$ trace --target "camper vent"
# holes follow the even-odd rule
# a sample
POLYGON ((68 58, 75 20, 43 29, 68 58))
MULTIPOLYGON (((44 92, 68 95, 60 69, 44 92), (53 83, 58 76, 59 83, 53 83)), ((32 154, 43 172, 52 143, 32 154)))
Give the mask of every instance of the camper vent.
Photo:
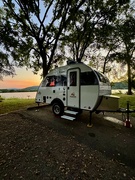
POLYGON ((68 60, 67 63, 67 65, 74 64, 78 63, 77 62, 73 60, 68 60))

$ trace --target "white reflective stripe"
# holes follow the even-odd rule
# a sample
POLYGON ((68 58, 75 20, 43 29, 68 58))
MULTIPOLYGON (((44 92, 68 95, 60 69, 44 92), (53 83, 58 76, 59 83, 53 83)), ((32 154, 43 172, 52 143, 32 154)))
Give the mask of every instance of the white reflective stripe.
POLYGON ((73 117, 64 115, 62 116, 61 117, 61 118, 73 121, 74 120, 77 118, 73 117))
POLYGON ((67 110, 63 112, 70 114, 75 115, 79 114, 78 113, 78 112, 67 110))

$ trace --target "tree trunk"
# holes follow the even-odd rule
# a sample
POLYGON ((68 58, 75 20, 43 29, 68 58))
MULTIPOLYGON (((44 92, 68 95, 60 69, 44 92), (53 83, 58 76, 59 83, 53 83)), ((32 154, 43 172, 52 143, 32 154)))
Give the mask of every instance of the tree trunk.
POLYGON ((106 67, 106 57, 104 62, 103 69, 103 75, 105 73, 106 67))
POLYGON ((127 64, 128 70, 128 93, 126 94, 131 95, 132 95, 132 90, 131 92, 132 87, 131 80, 131 73, 130 60, 126 61, 129 63, 127 64))
POLYGON ((42 77, 43 75, 43 79, 48 73, 47 62, 47 58, 45 53, 43 51, 41 58, 42 56, 43 67, 42 68, 43 72, 42 77))

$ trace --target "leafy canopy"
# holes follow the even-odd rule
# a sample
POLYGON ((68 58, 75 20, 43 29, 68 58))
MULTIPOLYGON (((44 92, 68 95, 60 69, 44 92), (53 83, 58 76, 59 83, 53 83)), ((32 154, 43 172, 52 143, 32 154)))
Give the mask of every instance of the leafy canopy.
POLYGON ((3 37, 2 41, 4 45, 5 53, 9 55, 17 66, 26 66, 29 68, 33 68, 34 72, 36 72, 43 67, 43 76, 45 76, 51 67, 54 60, 53 58, 57 55, 56 52, 61 34, 65 31, 67 27, 75 16, 76 13, 80 7, 84 4, 85 0, 71 0, 73 1, 65 0, 2 0, 4 5, 5 15, 4 20, 4 24, 7 33, 10 37, 3 37))

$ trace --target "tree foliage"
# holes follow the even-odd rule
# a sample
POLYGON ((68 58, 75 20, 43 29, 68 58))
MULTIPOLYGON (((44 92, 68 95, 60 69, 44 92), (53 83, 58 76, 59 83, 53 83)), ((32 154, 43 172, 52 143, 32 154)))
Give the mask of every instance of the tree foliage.
POLYGON ((3 76, 12 75, 16 74, 15 73, 14 68, 11 62, 10 62, 8 54, 5 54, 4 52, 3 45, 3 34, 5 37, 5 43, 4 45, 6 45, 6 41, 7 43, 9 37, 7 36, 5 28, 6 28, 3 22, 3 19, 4 13, 2 9, 0 9, 0 43, 2 51, 1 49, 0 54, 0 80, 4 79, 3 78, 3 76))
MULTIPOLYGON (((114 21, 116 21, 118 14, 125 9, 129 2, 129 0, 121 1, 114 0, 108 1, 101 0, 101 1, 94 0, 92 1, 88 0, 90 1, 86 1, 86 2, 82 9, 80 9, 76 15, 76 17, 72 23, 67 36, 65 39, 67 42, 67 46, 69 46, 70 53, 71 51, 74 59, 79 62, 82 61, 83 58, 88 47, 93 48, 96 44, 98 49, 98 45, 102 43, 103 44, 107 43, 111 33, 113 32, 114 21)), ((108 47, 108 44, 106 44, 106 47, 108 47)))
POLYGON ((115 28, 116 33, 116 37, 115 38, 117 37, 120 43, 120 44, 114 53, 112 53, 110 57, 117 60, 117 62, 122 63, 127 65, 127 69, 128 85, 128 94, 130 95, 133 93, 131 92, 132 86, 132 75, 135 76, 132 74, 132 70, 135 66, 135 58, 134 54, 135 50, 135 9, 131 8, 126 11, 125 14, 125 18, 119 19, 116 24, 116 30, 115 28))
POLYGON ((59 40, 62 33, 64 32, 78 10, 83 4, 86 0, 76 0, 72 1, 64 0, 26 0, 28 1, 20 0, 2 0, 4 5, 5 15, 6 13, 5 21, 5 25, 7 34, 9 34, 8 43, 6 43, 5 37, 3 37, 4 47, 6 51, 12 58, 16 65, 21 66, 27 65, 26 66, 34 69, 34 72, 36 72, 43 67, 43 76, 45 76, 52 65, 54 58, 56 55, 56 50, 59 44, 59 40))

